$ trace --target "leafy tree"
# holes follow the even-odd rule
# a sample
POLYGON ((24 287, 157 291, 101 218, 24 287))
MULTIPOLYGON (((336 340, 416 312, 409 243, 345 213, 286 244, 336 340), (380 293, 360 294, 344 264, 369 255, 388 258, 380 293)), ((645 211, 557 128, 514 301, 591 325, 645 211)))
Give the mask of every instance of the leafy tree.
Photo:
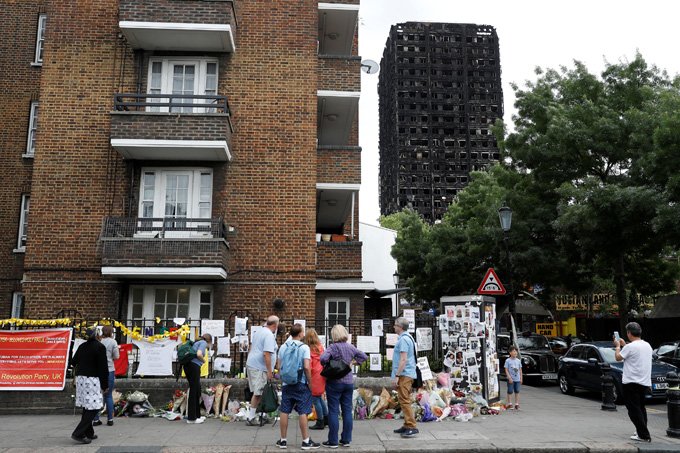
POLYGON ((616 288, 616 297, 623 327, 628 313, 626 290, 634 290, 654 293, 669 288, 678 272, 673 262, 667 259, 668 246, 673 247, 672 239, 677 233, 677 226, 671 220, 677 212, 675 197, 680 196, 680 179, 675 170, 680 169, 680 142, 677 92, 667 75, 650 66, 638 54, 633 61, 608 65, 599 79, 577 61, 574 69, 537 71, 538 79, 524 90, 515 87, 518 113, 514 119, 516 130, 505 138, 504 143, 515 167, 530 174, 535 183, 559 194, 557 217, 553 223, 557 240, 574 267, 612 279, 616 288), (653 276, 648 273, 651 268, 657 272, 653 276), (647 278, 639 278, 647 272, 647 278))

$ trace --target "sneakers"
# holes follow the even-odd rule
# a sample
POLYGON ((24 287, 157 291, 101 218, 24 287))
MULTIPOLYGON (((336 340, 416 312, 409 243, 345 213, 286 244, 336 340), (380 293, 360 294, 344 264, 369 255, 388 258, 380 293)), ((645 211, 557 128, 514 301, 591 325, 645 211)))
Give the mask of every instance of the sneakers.
POLYGON ((338 448, 338 445, 336 444, 332 444, 328 441, 323 441, 321 445, 325 447, 325 448, 336 449, 338 448))
POLYGON ((101 420, 96 420, 92 422, 92 425, 95 426, 101 426, 103 424, 101 420))
POLYGON ((276 441, 276 445, 281 449, 287 449, 287 442, 288 441, 279 439, 279 440, 276 441))
POLYGON ((259 420, 258 422, 254 416, 254 418, 246 419, 245 424, 248 426, 260 426, 259 420))
POLYGON ((651 438, 647 439, 642 438, 637 435, 637 433, 630 437, 631 441, 632 440, 640 442, 651 442, 651 438))
POLYGON ((187 423, 190 424, 199 424, 204 423, 205 419, 205 417, 200 417, 194 420, 187 420, 187 423))
POLYGON ((397 434, 401 434, 405 432, 407 429, 407 428, 403 426, 399 428, 394 430, 393 432, 397 434))
POLYGON ((320 448, 321 444, 314 442, 311 438, 306 442, 302 441, 301 449, 304 450, 309 450, 316 449, 320 448))
POLYGON ((71 436, 71 438, 75 441, 84 444, 90 444, 92 440, 86 437, 78 437, 74 435, 71 436))
POLYGON ((347 442, 340 440, 340 443, 339 441, 340 446, 348 448, 350 447, 350 442, 347 442))
POLYGON ((107 420, 107 426, 113 426, 114 424, 114 420, 107 420))
POLYGON ((401 437, 406 438, 410 438, 414 437, 419 433, 418 429, 412 428, 407 428, 401 433, 401 437))

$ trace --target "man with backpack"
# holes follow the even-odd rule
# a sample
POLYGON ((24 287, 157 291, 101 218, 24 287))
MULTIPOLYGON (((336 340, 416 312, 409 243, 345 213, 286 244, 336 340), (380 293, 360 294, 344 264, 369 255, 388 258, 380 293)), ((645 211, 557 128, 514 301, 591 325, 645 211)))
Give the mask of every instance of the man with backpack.
POLYGON ((416 368, 416 355, 415 342, 412 336, 408 332, 409 322, 405 317, 400 317, 395 320, 394 327, 395 333, 399 335, 398 339, 393 352, 392 371, 391 376, 394 381, 397 388, 398 400, 404 419, 404 425, 398 429, 393 431, 405 438, 415 437, 420 432, 416 428, 416 422, 411 404, 411 398, 412 384, 417 377, 416 368))
POLYGON ((184 354, 183 344, 178 350, 178 360, 183 367, 187 379, 189 384, 189 390, 187 423, 192 424, 199 424, 205 422, 205 417, 200 416, 201 385, 200 381, 201 367, 205 361, 206 355, 206 351, 212 344, 212 336, 206 332, 195 342, 191 346, 191 351, 196 354, 193 358, 191 352, 184 354), (184 361, 189 363, 183 364, 184 361))
POLYGON ((281 437, 275 444, 282 449, 287 449, 287 432, 289 415, 294 408, 299 415, 299 425, 303 440, 301 450, 319 449, 320 444, 313 441, 309 435, 307 415, 312 412, 311 371, 311 354, 309 346, 303 343, 304 330, 301 324, 295 324, 290 330, 290 338, 280 347, 277 365, 282 382, 282 396, 279 410, 280 416, 280 429, 281 437))

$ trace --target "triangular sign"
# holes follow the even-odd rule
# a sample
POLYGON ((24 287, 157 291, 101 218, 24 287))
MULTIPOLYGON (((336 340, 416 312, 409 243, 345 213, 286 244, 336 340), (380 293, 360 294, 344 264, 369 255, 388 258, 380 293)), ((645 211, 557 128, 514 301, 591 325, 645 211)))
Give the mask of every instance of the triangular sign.
POLYGON ((506 294, 506 290, 495 272, 493 268, 489 268, 486 273, 477 291, 478 294, 483 295, 502 295, 506 294))

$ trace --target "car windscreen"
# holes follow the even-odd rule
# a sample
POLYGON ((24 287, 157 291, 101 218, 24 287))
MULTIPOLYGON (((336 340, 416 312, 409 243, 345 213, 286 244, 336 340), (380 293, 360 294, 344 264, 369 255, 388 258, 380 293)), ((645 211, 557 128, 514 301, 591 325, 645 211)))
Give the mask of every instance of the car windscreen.
POLYGON ((533 336, 529 337, 519 337, 517 341, 520 349, 550 349, 547 341, 545 337, 541 336, 533 336))
POLYGON ((676 346, 675 344, 669 344, 665 345, 662 345, 658 348, 657 355, 662 356, 667 356, 672 357, 675 350, 676 346))
POLYGON ((600 353, 602 356, 604 361, 608 363, 616 363, 617 361, 615 357, 615 352, 614 348, 605 347, 601 347, 597 349, 599 349, 600 353))

